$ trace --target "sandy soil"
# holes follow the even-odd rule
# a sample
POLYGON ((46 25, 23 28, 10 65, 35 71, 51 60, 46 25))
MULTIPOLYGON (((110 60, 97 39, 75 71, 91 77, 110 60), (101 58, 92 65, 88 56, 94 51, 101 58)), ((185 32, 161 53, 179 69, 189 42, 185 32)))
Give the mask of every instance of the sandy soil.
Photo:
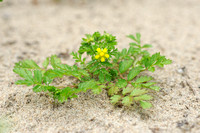
MULTIPOLYGON (((200 38, 200 0, 110 0, 109 2, 105 0, 91 0, 79 1, 67 0, 58 4, 48 0, 44 0, 36 6, 32 5, 30 1, 24 0, 6 0, 8 1, 0 4, 0 119, 1 123, 5 118, 12 132, 25 133, 35 132, 40 133, 52 133, 75 132, 79 133, 92 132, 98 132, 102 133, 106 132, 143 133, 170 133, 189 132, 196 133, 200 132, 200 38), (151 52, 159 51, 173 60, 173 64, 157 70, 153 75, 163 90, 158 93, 158 97, 153 101, 154 107, 148 110, 122 108, 112 106, 106 93, 96 96, 89 93, 80 95, 80 98, 72 100, 56 107, 49 103, 48 98, 42 94, 36 94, 32 92, 31 87, 17 86, 13 83, 19 79, 12 71, 15 62, 24 59, 34 59, 37 63, 41 64, 45 57, 55 54, 70 52, 77 50, 84 34, 96 32, 94 31, 106 31, 116 36, 119 42, 119 48, 128 47, 129 39, 125 35, 140 32, 144 43, 151 43, 154 47, 151 52)), ((66 63, 73 64, 73 60, 67 56, 62 56, 62 61, 66 63)))

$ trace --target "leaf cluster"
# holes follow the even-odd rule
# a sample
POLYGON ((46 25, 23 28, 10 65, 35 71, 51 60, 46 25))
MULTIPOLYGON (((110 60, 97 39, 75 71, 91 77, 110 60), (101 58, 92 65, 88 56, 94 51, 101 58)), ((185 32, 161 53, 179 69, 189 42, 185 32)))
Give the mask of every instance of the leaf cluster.
POLYGON ((148 76, 141 76, 142 71, 149 71, 154 72, 156 67, 163 67, 164 65, 171 64, 171 60, 165 58, 165 56, 161 56, 159 52, 152 55, 147 51, 147 48, 151 48, 153 46, 149 44, 142 45, 140 40, 141 36, 138 32, 136 35, 128 35, 127 37, 132 40, 128 49, 125 48, 120 51, 115 47, 117 44, 116 37, 112 35, 105 32, 101 35, 98 31, 93 34, 86 34, 86 38, 83 38, 78 52, 72 52, 71 54, 76 63, 70 67, 70 65, 61 63, 61 60, 55 55, 46 58, 41 67, 32 60, 24 60, 19 62, 15 64, 13 71, 21 77, 24 78, 17 81, 16 80, 16 84, 22 85, 33 86, 33 92, 45 92, 52 96, 54 100, 61 102, 67 101, 69 99, 78 97, 78 93, 82 92, 86 93, 89 89, 95 94, 100 94, 104 88, 107 92, 107 93, 111 100, 111 103, 116 105, 121 104, 126 106, 130 106, 134 104, 139 105, 144 109, 152 107, 151 101, 153 98, 151 94, 155 91, 159 91, 161 89, 155 85, 156 83, 152 77, 148 76), (73 76, 78 81, 67 86, 57 86, 53 85, 55 78, 62 78, 65 76, 73 76), (97 53, 97 48, 104 49, 105 47, 110 56, 104 63, 94 58, 97 53), (86 62, 86 58, 82 58, 84 53, 92 59, 86 62))

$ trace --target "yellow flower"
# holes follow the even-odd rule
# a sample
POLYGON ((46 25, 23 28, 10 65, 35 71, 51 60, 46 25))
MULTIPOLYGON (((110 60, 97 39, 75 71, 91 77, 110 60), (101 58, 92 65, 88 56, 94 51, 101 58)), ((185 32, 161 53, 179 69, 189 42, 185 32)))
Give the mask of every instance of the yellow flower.
POLYGON ((95 59, 99 59, 99 57, 101 56, 97 55, 96 54, 95 59))
POLYGON ((107 48, 104 48, 103 51, 105 54, 107 52, 107 48))
POLYGON ((103 57, 101 57, 101 62, 105 62, 105 58, 103 57))
POLYGON ((106 52, 108 51, 107 48, 104 48, 103 50, 99 48, 97 48, 96 51, 97 51, 97 55, 95 55, 95 59, 99 59, 99 57, 101 62, 105 62, 105 59, 108 58, 109 58, 109 54, 106 52))
POLYGON ((99 55, 102 57, 105 55, 104 51, 103 53, 102 51, 99 55))
POLYGON ((99 53, 101 53, 101 49, 99 48, 98 48, 95 50, 99 53))
POLYGON ((105 54, 105 57, 108 58, 109 58, 109 54, 105 54))

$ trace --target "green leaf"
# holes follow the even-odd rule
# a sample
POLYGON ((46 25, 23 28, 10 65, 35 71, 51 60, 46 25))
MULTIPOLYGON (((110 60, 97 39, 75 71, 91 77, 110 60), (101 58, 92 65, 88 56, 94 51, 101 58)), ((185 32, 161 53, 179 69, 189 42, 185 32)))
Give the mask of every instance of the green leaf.
MULTIPOLYGON (((48 77, 49 79, 53 79, 58 77, 61 78, 64 76, 65 72, 65 71, 58 69, 52 69, 54 70, 51 69, 47 70, 44 74, 44 76, 48 77)), ((72 74, 71 72, 70 74, 72 74)), ((66 73, 66 75, 67 75, 67 74, 66 73)), ((68 75, 69 75, 69 74, 68 73, 68 75)))
POLYGON ((29 81, 32 81, 33 83, 33 79, 32 72, 26 69, 20 68, 16 68, 12 70, 19 75, 21 77, 29 81))
POLYGON ((86 70, 80 69, 79 68, 78 73, 81 73, 82 76, 89 76, 89 74, 86 70))
POLYGON ((14 83, 17 85, 27 85, 28 86, 33 85, 33 82, 28 80, 19 80, 14 83))
POLYGON ((147 109, 152 107, 152 104, 148 102, 144 101, 140 101, 140 104, 143 109, 147 109))
POLYGON ((48 91, 47 90, 47 88, 43 86, 39 85, 37 85, 33 87, 33 91, 36 92, 48 91))
POLYGON ((105 85, 101 85, 96 88, 92 89, 92 92, 95 94, 100 94, 101 93, 103 88, 107 88, 106 87, 105 85))
POLYGON ((149 88, 156 91, 160 91, 160 87, 156 86, 153 86, 149 87, 149 88))
POLYGON ((122 98, 121 97, 120 95, 114 95, 109 99, 111 99, 111 103, 114 104, 116 104, 118 102, 120 102, 118 101, 122 98))
POLYGON ((42 72, 39 70, 34 70, 34 78, 33 79, 35 83, 37 83, 41 84, 42 82, 42 72))
POLYGON ((126 56, 127 52, 127 50, 128 49, 124 48, 121 53, 121 56, 126 56))
POLYGON ((124 73, 125 72, 133 65, 133 60, 131 59, 129 60, 125 60, 120 62, 119 67, 119 69, 120 73, 124 73))
POLYGON ((127 77, 128 82, 129 81, 136 77, 141 71, 141 67, 138 67, 131 69, 127 77))
POLYGON ((124 88, 122 92, 123 95, 127 95, 125 94, 130 93, 132 92, 134 88, 128 87, 126 88, 124 88))
POLYGON ((141 83, 149 81, 153 79, 152 77, 146 76, 141 76, 141 77, 137 79, 135 83, 141 83))
POLYGON ((105 75, 105 80, 109 82, 110 82, 112 77, 110 76, 112 75, 105 75))
POLYGON ((99 80, 102 84, 103 83, 105 78, 104 79, 104 75, 101 71, 99 75, 98 78, 99 76, 99 80))
POLYGON ((92 92, 95 94, 99 94, 103 91, 102 90, 101 88, 94 88, 96 89, 92 89, 92 92))
POLYGON ((49 57, 47 57, 43 63, 44 64, 42 64, 45 69, 47 69, 47 67, 49 64, 49 57))
POLYGON ((137 39, 132 35, 128 35, 127 37, 137 42, 137 39))
POLYGON ((155 67, 149 67, 148 70, 152 72, 156 71, 155 70, 155 67))
POLYGON ((114 80, 118 75, 118 71, 115 69, 109 69, 111 76, 112 79, 114 80))
POLYGON ((61 65, 61 61, 56 55, 52 55, 50 60, 51 62, 51 64, 54 69, 59 68, 60 63, 61 65))
POLYGON ((86 92, 88 89, 93 89, 97 88, 97 84, 96 81, 92 80, 88 81, 87 81, 79 84, 78 87, 79 90, 82 91, 86 92))
POLYGON ((141 47, 143 48, 151 48, 153 46, 150 44, 146 44, 141 47))
POLYGON ((140 33, 136 33, 137 42, 140 44, 141 33, 140 35, 140 33))
POLYGON ((120 88, 122 88, 126 87, 128 83, 127 82, 125 79, 118 79, 118 81, 116 85, 117 86, 120 88))
POLYGON ((130 106, 133 102, 133 97, 129 96, 127 96, 123 98, 122 103, 122 104, 126 106, 130 106))
POLYGON ((131 83, 134 88, 142 88, 142 84, 132 83, 134 82, 131 83))
POLYGON ((148 87, 147 88, 157 83, 155 82, 149 82, 141 85, 144 87, 148 87))
POLYGON ((142 62, 145 66, 145 67, 149 69, 147 70, 154 72, 155 70, 156 69, 152 66, 156 65, 160 67, 163 67, 165 65, 170 64, 173 62, 170 60, 165 58, 165 56, 161 56, 160 53, 156 53, 151 56, 144 56, 142 60, 142 62))
POLYGON ((147 90, 141 89, 135 89, 131 92, 130 96, 135 96, 142 95, 148 92, 147 90))
POLYGON ((118 93, 119 92, 119 88, 115 86, 112 86, 108 91, 108 95, 112 96, 113 95, 118 93))
POLYGON ((134 46, 138 47, 141 46, 135 43, 129 43, 130 46, 134 47, 134 46))
POLYGON ((134 97, 135 102, 136 101, 145 100, 152 100, 154 98, 152 96, 145 94, 137 97, 134 97))
POLYGON ((17 62, 19 63, 15 63, 15 68, 20 68, 33 69, 40 69, 40 67, 32 60, 25 60, 21 61, 17 62))
POLYGON ((71 88, 69 87, 65 87, 67 88, 63 88, 60 92, 59 90, 58 97, 58 101, 62 103, 62 102, 66 101, 70 98, 75 98, 78 96, 74 94, 77 93, 71 88))
POLYGON ((144 50, 140 52, 142 53, 141 54, 144 56, 149 56, 150 54, 148 51, 144 50))

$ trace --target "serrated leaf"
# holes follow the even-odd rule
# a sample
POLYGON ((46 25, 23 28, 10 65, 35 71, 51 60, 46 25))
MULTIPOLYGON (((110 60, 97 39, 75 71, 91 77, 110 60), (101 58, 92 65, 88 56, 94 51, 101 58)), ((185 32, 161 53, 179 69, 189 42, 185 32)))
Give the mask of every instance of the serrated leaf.
POLYGON ((32 81, 33 83, 33 77, 32 72, 26 69, 20 68, 16 68, 12 70, 19 75, 21 77, 29 81, 32 81))
POLYGON ((121 53, 121 56, 126 56, 127 52, 127 50, 128 49, 124 48, 121 53))
POLYGON ((92 89, 92 92, 95 94, 99 94, 103 91, 102 90, 101 88, 94 88, 96 89, 92 89))
POLYGON ((42 72, 39 70, 34 70, 34 78, 33 79, 35 83, 37 83, 41 84, 42 82, 42 72))
POLYGON ((144 87, 149 87, 157 83, 155 82, 149 82, 141 85, 144 87))
POLYGON ((61 63, 61 61, 56 55, 52 55, 50 59, 51 64, 54 69, 58 68, 58 67, 61 63))
POLYGON ((101 71, 98 77, 100 82, 103 83, 105 78, 103 73, 101 71))
POLYGON ((110 82, 112 77, 110 76, 112 75, 106 75, 105 78, 106 81, 110 82))
POLYGON ((118 75, 118 71, 115 69, 109 69, 111 76, 112 79, 115 79, 118 75))
POLYGON ((136 33, 137 42, 140 44, 141 33, 140 35, 140 33, 136 33))
POLYGON ((141 71, 141 67, 137 67, 132 69, 129 71, 129 73, 127 77, 128 82, 129 81, 136 77, 141 71))
POLYGON ((105 85, 101 85, 96 88, 92 89, 92 92, 95 94, 100 94, 101 93, 103 88, 107 88, 106 87, 105 85))
POLYGON ((46 91, 48 89, 46 87, 39 85, 37 85, 33 87, 33 91, 35 92, 39 92, 46 91))
POLYGON ((75 96, 75 92, 72 88, 68 87, 65 87, 67 88, 64 88, 60 91, 59 91, 58 95, 59 93, 58 97, 58 101, 61 102, 63 102, 68 100, 68 98, 76 98, 77 96, 76 94, 75 96))
POLYGON ((151 54, 147 51, 145 50, 140 53, 144 56, 149 56, 151 54))
POLYGON ((148 70, 152 72, 156 71, 155 70, 155 67, 149 67, 148 70))
POLYGON ((110 74, 104 67, 103 69, 102 67, 101 72, 107 75, 111 75, 110 74))
POLYGON ((129 43, 130 46, 134 47, 134 46, 138 47, 141 46, 135 43, 129 43))
POLYGON ((49 64, 49 57, 47 57, 42 64, 45 69, 47 69, 47 67, 49 64))
POLYGON ((151 48, 153 46, 150 44, 146 44, 141 47, 143 48, 151 48))
POLYGON ((96 81, 92 80, 88 81, 81 83, 78 85, 78 89, 85 92, 89 89, 93 89, 97 88, 97 84, 96 81))
POLYGON ((142 60, 142 62, 148 70, 154 72, 155 71, 155 67, 152 66, 156 65, 160 67, 163 67, 165 65, 173 63, 172 62, 172 61, 168 59, 167 60, 165 56, 161 56, 160 53, 156 53, 151 56, 144 56, 142 60))
POLYGON ((137 42, 137 39, 132 35, 128 35, 127 37, 137 42))
POLYGON ((43 82, 47 85, 49 85, 53 80, 53 79, 47 76, 44 76, 43 78, 43 82))
POLYGON ((134 97, 135 102, 136 101, 145 100, 152 100, 154 98, 152 96, 145 94, 143 95, 141 95, 137 97, 134 97))
MULTIPOLYGON (((44 74, 44 76, 48 77, 49 79, 53 79, 58 77, 61 78, 64 76, 65 72, 65 71, 58 69, 52 69, 54 70, 51 69, 47 70, 44 74)), ((69 73, 68 74, 69 76, 69 73)), ((70 72, 70 74, 71 74, 71 73, 70 72)), ((66 75, 67 75, 67 74, 66 73, 66 75)))
POLYGON ((19 80, 14 83, 17 85, 27 85, 28 86, 33 85, 33 82, 28 80, 19 80))
POLYGON ((119 88, 115 86, 112 86, 108 91, 108 95, 112 96, 113 95, 118 93, 119 92, 119 88))
POLYGON ((120 73, 124 73, 125 72, 133 65, 133 60, 131 59, 129 60, 125 60, 120 62, 119 67, 119 69, 120 73))
POLYGON ((112 67, 114 65, 109 62, 102 62, 101 64, 107 67, 112 67))
POLYGON ((142 88, 142 84, 132 83, 131 83, 134 88, 142 88))
POLYGON ((125 94, 130 93, 132 92, 134 88, 130 87, 126 87, 128 88, 124 88, 122 92, 123 95, 127 95, 125 94))
POLYGON ((80 69, 79 68, 78 72, 81 73, 82 76, 89 76, 89 74, 86 70, 80 69))
POLYGON ((131 92, 130 96, 135 96, 142 95, 148 92, 147 90, 141 89, 135 89, 131 92))
POLYGON ((162 62, 164 63, 162 64, 167 65, 172 63, 172 60, 168 59, 167 59, 162 62))
POLYGON ((127 96, 123 98, 122 103, 122 104, 126 106, 130 106, 131 105, 133 101, 133 97, 129 96, 127 96))
POLYGON ((120 95, 114 95, 109 99, 111 99, 111 103, 114 104, 116 104, 118 102, 120 102, 118 101, 122 98, 121 97, 120 95))
POLYGON ((141 76, 141 77, 137 79, 135 83, 141 83, 149 81, 153 79, 152 77, 146 76, 141 76))
POLYGON ((149 88, 156 91, 160 91, 160 87, 156 86, 153 86, 149 87, 149 88))
POLYGON ((32 60, 25 60, 21 61, 17 63, 15 63, 15 68, 21 68, 34 69, 40 69, 40 67, 32 60))
POLYGON ((143 109, 147 109, 152 107, 152 104, 148 102, 144 101, 140 101, 140 104, 143 109))
POLYGON ((118 81, 116 85, 120 88, 122 88, 126 87, 128 83, 127 82, 125 79, 118 79, 118 81))

